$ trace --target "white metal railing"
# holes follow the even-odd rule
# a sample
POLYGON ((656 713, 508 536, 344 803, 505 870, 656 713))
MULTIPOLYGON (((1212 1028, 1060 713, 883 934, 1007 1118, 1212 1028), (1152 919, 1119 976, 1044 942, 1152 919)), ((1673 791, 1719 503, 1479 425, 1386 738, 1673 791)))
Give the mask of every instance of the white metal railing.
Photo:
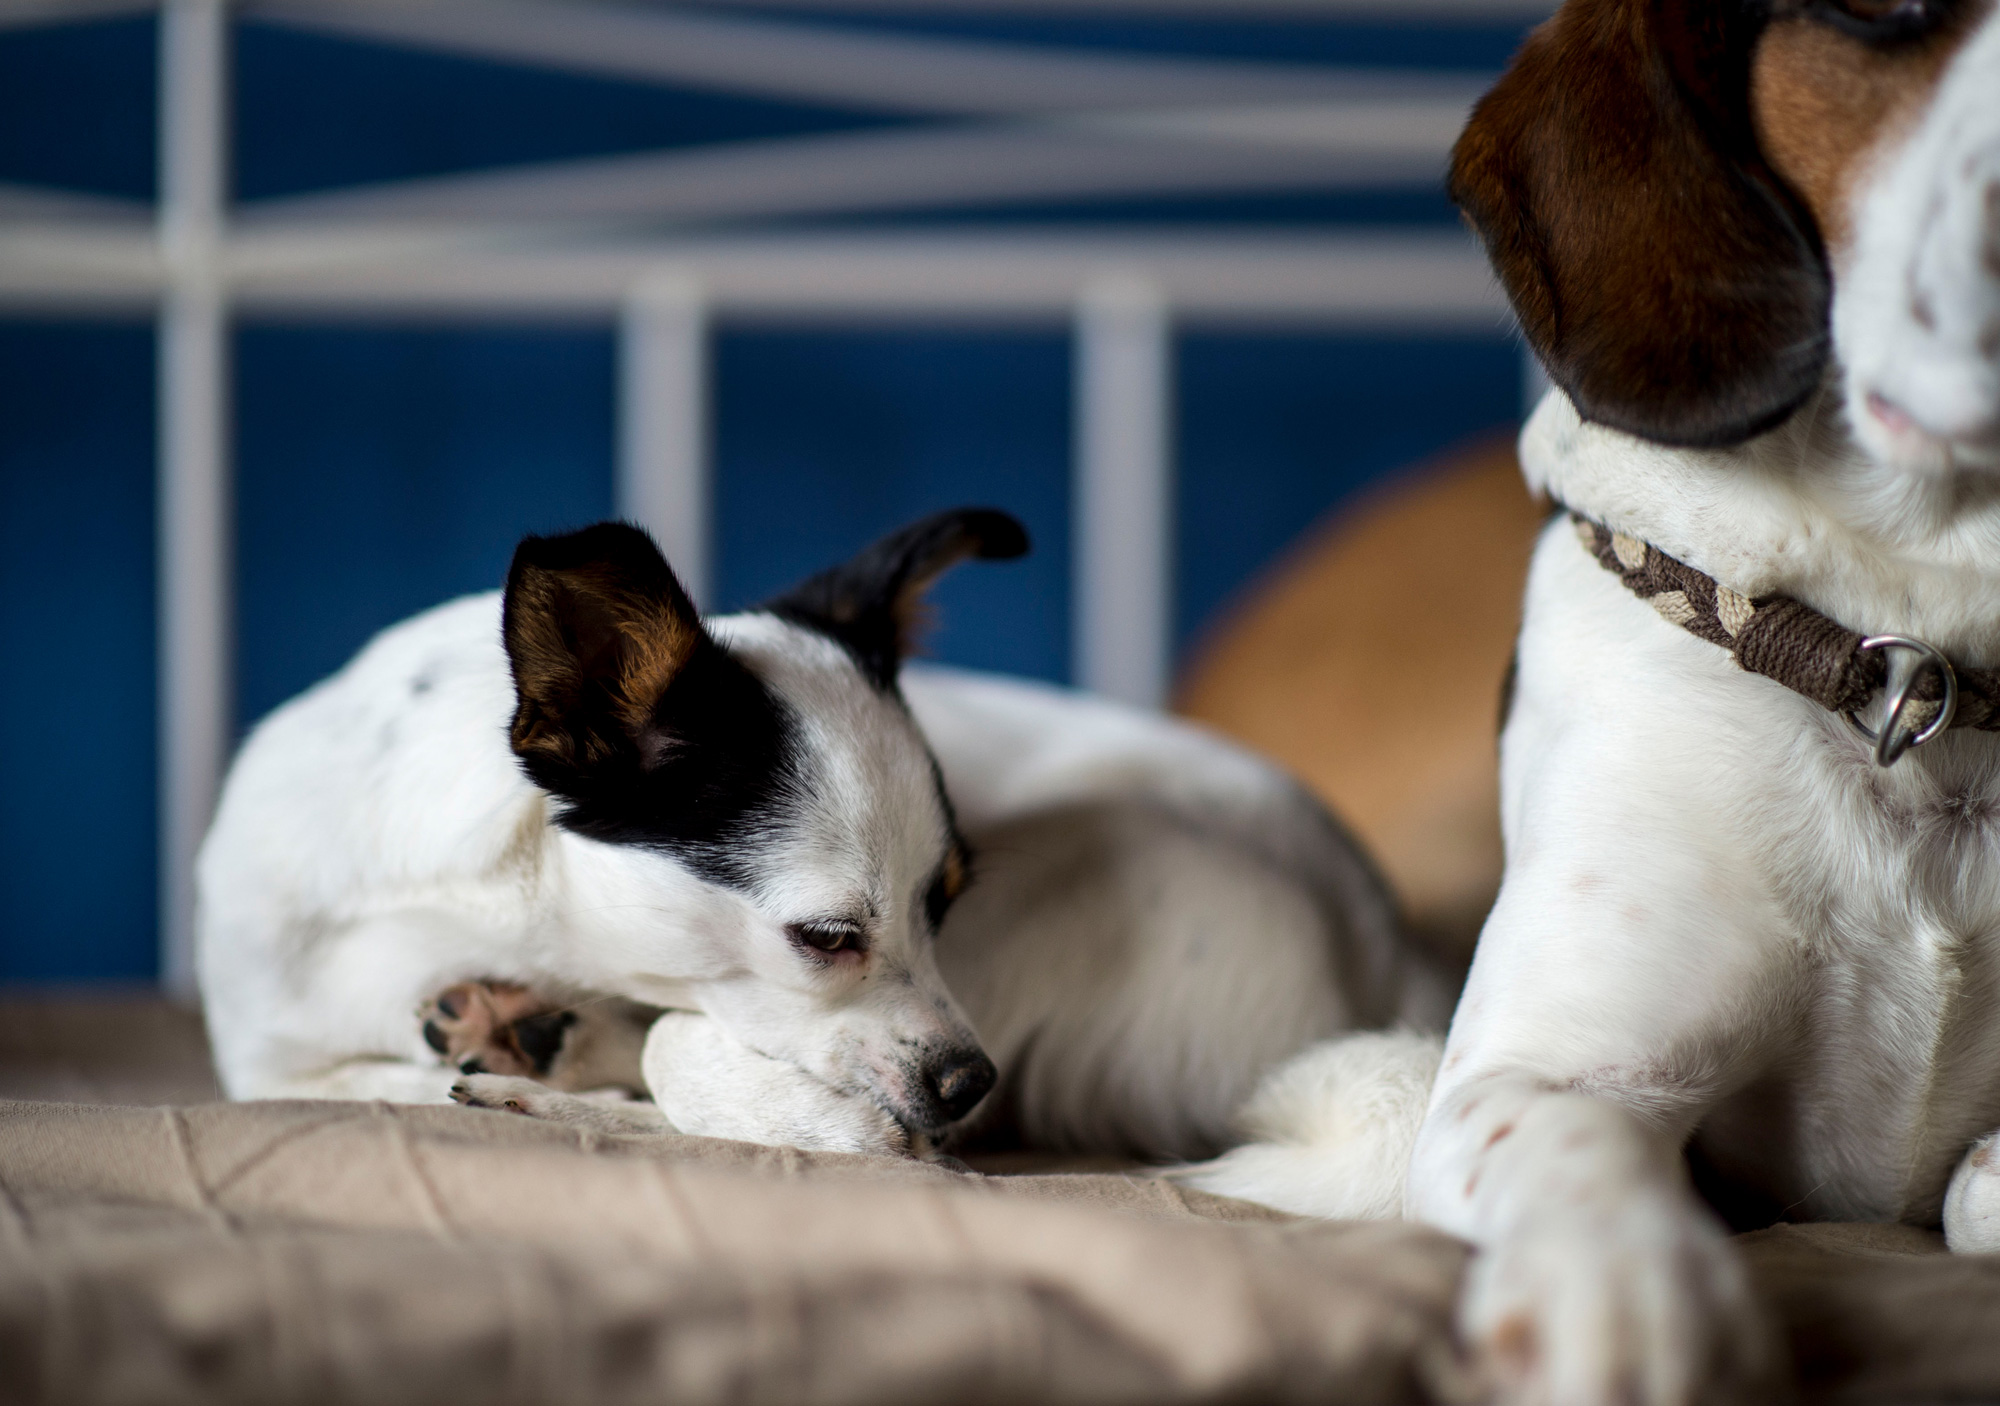
MULTIPOLYGON (((1073 666, 1078 683, 1140 704, 1158 704, 1167 686, 1172 626, 1172 330, 1188 322, 1504 330, 1508 314, 1480 255, 1456 232, 1362 236, 1110 231, 707 236, 636 231, 633 216, 837 210, 859 181, 892 208, 915 173, 980 197, 1094 191, 1123 168, 1165 169, 1227 185, 1263 161, 1272 184, 1435 173, 1472 91, 1466 83, 1238 65, 1011 53, 1005 63, 928 40, 859 35, 813 52, 783 25, 727 12, 489 0, 262 0, 235 8, 280 22, 600 72, 688 81, 719 65, 749 84, 879 92, 884 52, 895 51, 907 103, 1026 119, 986 134, 844 139, 746 154, 617 158, 232 207, 227 193, 230 0, 161 0, 158 209, 16 188, 0 190, 0 308, 157 310, 159 320, 160 884, 163 984, 191 994, 192 861, 213 806, 231 735, 232 609, 229 326, 233 315, 590 318, 619 326, 617 510, 653 531, 700 602, 712 599, 708 337, 717 317, 1067 322, 1075 337, 1073 666)), ((1257 13, 1406 13, 1522 17, 1550 7, 1537 0, 1258 0, 1257 13)), ((140 0, 0 0, 0 25, 151 9, 140 0)), ((1060 13, 1065 0, 996 0, 1060 13)))
POLYGON ((1158 288, 1136 276, 1112 276, 1085 287, 1079 300, 1075 338, 1075 429, 1073 505, 1073 676, 1081 686, 1124 700, 1152 705, 1165 698, 1170 668, 1173 533, 1171 444, 1172 348, 1167 302, 1158 288))
POLYGON ((232 690, 229 384, 229 340, 222 263, 227 137, 227 17, 221 0, 168 0, 162 14, 161 65, 159 248, 165 275, 159 337, 159 819, 161 842, 162 981, 171 992, 192 992, 193 858, 209 820, 228 752, 232 690))
POLYGON ((713 602, 712 541, 709 460, 710 374, 708 313, 699 283, 688 274, 665 271, 636 285, 624 305, 619 338, 618 448, 615 503, 620 515, 646 528, 659 543, 698 606, 707 609, 713 602))

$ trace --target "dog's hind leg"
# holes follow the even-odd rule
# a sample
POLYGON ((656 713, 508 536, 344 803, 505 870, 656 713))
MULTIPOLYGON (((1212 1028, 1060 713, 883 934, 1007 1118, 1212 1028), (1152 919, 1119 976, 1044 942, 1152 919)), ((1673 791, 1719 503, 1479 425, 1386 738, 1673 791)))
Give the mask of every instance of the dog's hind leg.
POLYGON ((1323 1041, 1269 1073, 1237 1116, 1246 1143, 1211 1161, 1173 1169, 1164 1174, 1182 1185, 1303 1215, 1333 1219, 1393 1219, 1401 1217, 1410 1156, 1421 1127, 1443 1047, 1439 1037, 1406 1032, 1362 1033, 1323 1041))
POLYGON ((1233 1144, 1232 1118, 1268 1072, 1313 1044, 1385 1012, 1352 978, 1350 933, 1308 885, 1255 850, 1155 805, 1116 800, 1050 808, 972 834, 981 875, 947 917, 938 945, 938 966, 1003 1073, 1000 1092, 977 1114, 974 1134, 1011 1135, 1036 1148, 1180 1161, 1212 1154, 1233 1144))

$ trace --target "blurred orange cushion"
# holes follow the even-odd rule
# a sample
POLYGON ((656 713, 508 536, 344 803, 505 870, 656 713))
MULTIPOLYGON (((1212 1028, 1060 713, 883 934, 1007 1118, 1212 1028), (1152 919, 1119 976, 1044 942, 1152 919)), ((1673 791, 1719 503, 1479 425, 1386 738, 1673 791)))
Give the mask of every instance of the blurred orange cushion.
POLYGON ((1462 958, 1497 890, 1502 862, 1498 818, 1496 735, 1500 691, 1514 644, 1529 556, 1543 510, 1523 487, 1511 442, 1487 441, 1420 465, 1313 530, 1273 571, 1246 591, 1198 647, 1177 691, 1176 709, 1280 761, 1316 791, 1361 837, 1395 887, 1413 924, 1462 958))

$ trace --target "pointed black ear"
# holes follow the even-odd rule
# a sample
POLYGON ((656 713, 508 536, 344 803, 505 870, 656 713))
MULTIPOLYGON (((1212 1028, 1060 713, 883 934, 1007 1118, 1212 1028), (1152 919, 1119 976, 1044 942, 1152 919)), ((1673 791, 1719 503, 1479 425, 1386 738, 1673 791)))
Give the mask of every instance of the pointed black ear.
POLYGON ((968 508, 942 512, 912 524, 874 543, 849 561, 814 576, 764 606, 773 613, 829 635, 847 647, 871 681, 883 689, 891 688, 921 624, 923 593, 947 569, 966 558, 997 560, 1017 558, 1030 548, 1026 530, 1016 518, 996 509, 968 508))
POLYGON ((1770 6, 1735 0, 1570 0, 1530 37, 1498 83, 1478 104, 1453 153, 1451 192, 1479 233, 1534 350, 1586 419, 1666 444, 1704 447, 1737 443, 1782 421, 1817 388, 1829 354, 1830 279, 1816 222, 1760 155, 1750 108, 1750 60, 1770 6))
POLYGON ((675 741, 656 719, 664 693, 705 639, 695 607, 646 533, 623 523, 605 523, 558 537, 526 537, 516 549, 505 587, 502 630, 518 697, 511 733, 512 748, 536 782, 561 795, 575 796, 608 770, 638 774, 657 766, 675 741))

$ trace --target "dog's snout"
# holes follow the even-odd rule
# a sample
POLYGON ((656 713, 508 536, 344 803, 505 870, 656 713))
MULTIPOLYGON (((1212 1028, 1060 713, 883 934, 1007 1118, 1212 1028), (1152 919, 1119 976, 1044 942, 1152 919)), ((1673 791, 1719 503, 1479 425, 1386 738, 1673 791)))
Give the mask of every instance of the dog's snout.
POLYGON ((997 1079, 997 1071, 991 1060, 981 1050, 957 1051, 926 1072, 925 1081, 946 1122, 954 1122, 966 1116, 992 1088, 997 1079))

